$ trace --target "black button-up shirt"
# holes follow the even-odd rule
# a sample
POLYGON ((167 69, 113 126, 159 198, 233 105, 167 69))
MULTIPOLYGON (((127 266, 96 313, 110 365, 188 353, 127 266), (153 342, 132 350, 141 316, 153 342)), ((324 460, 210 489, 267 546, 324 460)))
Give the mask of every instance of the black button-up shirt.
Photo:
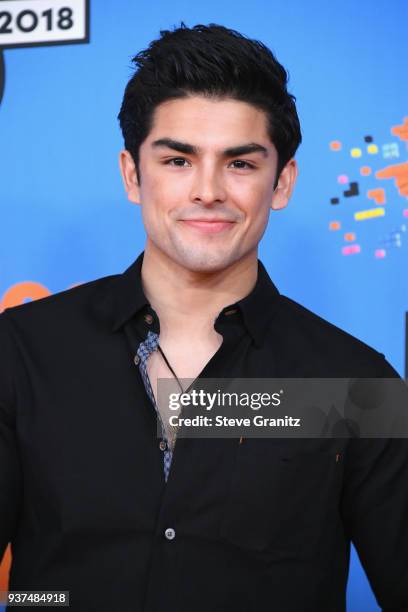
MULTIPOLYGON (((283 612, 344 612, 350 541, 354 542, 380 606, 388 612, 408 610, 408 441, 403 439, 279 439, 198 439, 178 438, 167 485, 163 474, 163 454, 158 445, 155 414, 134 361, 137 347, 150 330, 159 333, 159 322, 143 293, 140 275, 143 253, 124 274, 103 278, 49 297, 6 310, 0 317, 0 556, 10 540, 12 544, 11 590, 69 590, 72 611, 169 612, 258 612, 262 609, 283 612)), ((248 296, 222 310, 214 324, 224 341, 200 374, 205 377, 390 377, 397 375, 381 354, 280 294, 259 262, 257 285, 248 296)))

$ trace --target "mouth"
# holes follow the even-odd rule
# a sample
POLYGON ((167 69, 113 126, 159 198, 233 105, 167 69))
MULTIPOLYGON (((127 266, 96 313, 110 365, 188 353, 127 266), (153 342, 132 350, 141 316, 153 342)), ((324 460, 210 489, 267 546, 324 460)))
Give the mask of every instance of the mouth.
POLYGON ((205 234, 212 234, 227 231, 232 228, 235 222, 231 221, 212 219, 214 220, 195 219, 190 220, 180 220, 184 225, 205 234))

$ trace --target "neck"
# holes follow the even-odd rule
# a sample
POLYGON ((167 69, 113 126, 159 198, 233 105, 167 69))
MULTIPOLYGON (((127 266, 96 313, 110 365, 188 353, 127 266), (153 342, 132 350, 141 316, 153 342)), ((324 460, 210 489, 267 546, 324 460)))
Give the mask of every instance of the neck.
POLYGON ((161 335, 198 338, 214 333, 214 321, 222 309, 248 295, 255 286, 258 266, 256 250, 224 269, 214 272, 198 272, 187 269, 172 260, 148 241, 145 249, 141 273, 144 292, 152 307, 158 315, 160 322, 161 335))

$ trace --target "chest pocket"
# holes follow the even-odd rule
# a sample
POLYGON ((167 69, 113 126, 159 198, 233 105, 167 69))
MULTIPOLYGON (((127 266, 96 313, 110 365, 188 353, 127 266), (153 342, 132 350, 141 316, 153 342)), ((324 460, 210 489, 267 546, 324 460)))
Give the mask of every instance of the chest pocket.
POLYGON ((343 455, 332 448, 309 447, 302 451, 302 446, 277 444, 272 440, 248 439, 238 446, 235 467, 226 496, 225 511, 221 521, 220 537, 240 548, 266 554, 273 559, 307 558, 315 555, 320 540, 336 525, 337 511, 341 490, 343 467, 343 455))

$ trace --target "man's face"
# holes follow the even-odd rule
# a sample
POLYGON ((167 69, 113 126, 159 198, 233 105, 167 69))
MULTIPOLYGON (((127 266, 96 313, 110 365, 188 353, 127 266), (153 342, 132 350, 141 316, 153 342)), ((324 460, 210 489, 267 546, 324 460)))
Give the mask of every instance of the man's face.
POLYGON ((236 262, 257 255, 257 246, 266 228, 270 209, 285 207, 296 179, 296 162, 292 159, 282 172, 277 190, 273 189, 278 161, 277 152, 268 135, 266 114, 249 104, 229 99, 215 100, 197 96, 163 102, 155 111, 152 129, 140 148, 140 184, 137 183, 133 160, 128 152, 121 152, 121 168, 129 199, 142 205, 142 215, 147 235, 146 251, 157 251, 185 269, 198 272, 213 272, 222 270, 236 262))

